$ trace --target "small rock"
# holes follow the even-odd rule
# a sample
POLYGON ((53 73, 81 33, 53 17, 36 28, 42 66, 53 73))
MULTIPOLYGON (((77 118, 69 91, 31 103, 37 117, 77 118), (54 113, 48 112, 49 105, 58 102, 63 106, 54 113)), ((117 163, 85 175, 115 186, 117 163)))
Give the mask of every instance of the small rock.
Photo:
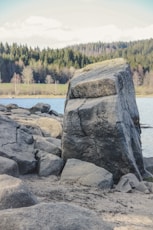
POLYGON ((33 113, 38 112, 38 111, 42 113, 48 113, 50 109, 50 105, 48 104, 40 103, 38 103, 35 105, 31 108, 30 107, 30 112, 33 113))
POLYGON ((135 188, 139 185, 139 181, 135 175, 131 173, 129 173, 127 174, 123 176, 122 176, 119 182, 116 187, 116 190, 121 192, 125 192, 127 193, 133 191, 131 190, 135 188))
POLYGON ((146 185, 150 193, 153 193, 153 183, 151 182, 146 182, 145 180, 145 185, 146 185))
POLYGON ((139 182, 138 187, 137 185, 136 190, 142 192, 146 194, 149 194, 150 193, 149 190, 144 181, 140 181, 142 182, 139 182))
POLYGON ((49 154, 42 151, 41 152, 40 150, 36 156, 38 159, 38 175, 41 176, 45 176, 54 175, 58 176, 62 170, 64 165, 64 160, 59 157, 52 154, 49 154))

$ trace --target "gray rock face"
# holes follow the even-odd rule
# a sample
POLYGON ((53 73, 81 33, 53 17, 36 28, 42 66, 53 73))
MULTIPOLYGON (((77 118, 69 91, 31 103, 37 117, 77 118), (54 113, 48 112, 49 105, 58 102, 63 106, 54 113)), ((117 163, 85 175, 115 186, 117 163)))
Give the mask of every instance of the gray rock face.
POLYGON ((139 181, 135 175, 131 173, 129 173, 125 175, 121 177, 121 178, 119 182, 116 187, 116 190, 122 192, 130 192, 137 187, 138 187, 140 182, 139 181))
POLYGON ((56 144, 56 142, 53 142, 47 141, 47 139, 43 137, 38 136, 34 136, 35 141, 34 148, 37 149, 50 153, 56 155, 60 157, 61 155, 61 147, 58 147, 56 144))
POLYGON ((34 171, 36 167, 36 160, 34 157, 34 153, 33 155, 34 149, 33 143, 34 141, 32 135, 29 134, 25 126, 20 126, 20 125, 11 119, 10 119, 5 116, 0 116, 0 134, 1 132, 0 141, 0 156, 1 156, 12 159, 18 163, 19 168, 19 172, 22 174, 28 173, 34 171))
POLYGON ((38 161, 38 165, 37 169, 39 177, 40 176, 45 176, 54 175, 58 176, 62 170, 64 165, 64 160, 59 157, 55 155, 47 153, 43 151, 39 151, 37 155, 38 161))
POLYGON ((19 176, 19 172, 17 163, 14 161, 10 159, 4 157, 0 157, 0 174, 6 174, 17 177, 19 176))
POLYGON ((113 228, 108 226, 108 225, 97 217, 95 213, 87 209, 72 205, 64 203, 55 203, 43 204, 44 203, 30 207, 10 210, 6 210, 0 213, 0 229, 11 230, 24 230, 22 229, 31 230, 50 230, 48 229, 55 230, 108 230, 112 230, 113 228))
POLYGON ((61 179, 62 181, 66 181, 70 183, 76 183, 88 186, 98 187, 102 189, 109 189, 112 187, 113 183, 113 175, 109 172, 106 170, 91 163, 82 161, 77 159, 68 159, 66 164, 63 170, 61 175, 61 179))
POLYGON ((19 179, 11 176, 5 175, 0 175, 0 210, 6 209, 13 208, 25 207, 33 205, 37 203, 36 197, 30 193, 28 189, 23 182, 19 179))
POLYGON ((123 59, 116 59, 101 63, 90 69, 86 68, 80 75, 73 78, 70 82, 65 110, 62 142, 64 159, 75 158, 91 162, 108 170, 113 174, 115 181, 119 180, 121 176, 130 172, 136 174, 139 179, 141 179, 144 173, 144 169, 141 146, 140 139, 140 135, 139 116, 135 99, 134 87, 133 84, 130 69, 123 59))
POLYGON ((44 113, 48 113, 50 109, 50 105, 48 104, 40 103, 38 103, 30 109, 31 113, 34 113, 40 111, 38 112, 44 113))

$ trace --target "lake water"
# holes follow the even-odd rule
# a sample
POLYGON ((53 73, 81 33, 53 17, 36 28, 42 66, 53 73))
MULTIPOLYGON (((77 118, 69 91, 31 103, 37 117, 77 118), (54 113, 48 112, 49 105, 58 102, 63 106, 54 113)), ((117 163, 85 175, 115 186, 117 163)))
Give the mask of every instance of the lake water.
POLYGON ((28 108, 32 107, 33 106, 38 103, 46 103, 51 105, 51 109, 52 109, 58 112, 58 113, 62 113, 63 115, 64 111, 64 108, 65 98, 3 98, 1 99, 0 100, 0 104, 2 104, 6 105, 12 103, 16 104, 21 107, 28 108))
MULTIPOLYGON (((64 114, 64 108, 65 98, 53 98, 55 99, 49 98, 30 98, 26 99, 20 98, 8 98, 4 99, 0 99, 0 104, 2 104, 6 105, 12 103, 14 103, 22 107, 29 108, 36 104, 36 103, 41 102, 45 103, 50 104, 52 109, 58 111, 56 112, 64 114)), ((136 99, 140 117, 140 123, 144 125, 147 125, 153 127, 153 98, 138 98, 136 99)), ((141 141, 142 139, 142 147, 143 155, 147 157, 153 157, 153 128, 142 128, 141 141)))

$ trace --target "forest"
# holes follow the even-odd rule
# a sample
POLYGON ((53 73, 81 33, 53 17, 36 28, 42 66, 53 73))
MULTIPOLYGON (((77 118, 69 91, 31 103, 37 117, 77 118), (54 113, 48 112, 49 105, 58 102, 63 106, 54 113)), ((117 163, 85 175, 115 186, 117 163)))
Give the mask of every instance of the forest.
POLYGON ((39 47, 34 48, 28 47, 25 45, 19 45, 15 43, 11 45, 7 44, 0 43, 0 82, 5 83, 14 82, 30 84, 31 83, 57 83, 63 84, 67 83, 74 73, 76 69, 81 68, 88 64, 105 60, 114 58, 121 57, 125 58, 130 64, 133 75, 133 79, 135 86, 145 86, 153 88, 153 39, 146 39, 148 40, 143 40, 131 42, 119 42, 107 43, 99 42, 95 43, 81 44, 68 47, 61 49, 51 49, 49 48, 41 50, 40 51, 39 47))
POLYGON ((81 52, 74 51, 70 48, 62 49, 58 49, 54 50, 49 48, 41 50, 37 47, 37 48, 30 48, 25 45, 19 45, 15 44, 9 45, 8 43, 4 44, 0 43, 0 82, 5 83, 13 82, 30 84, 31 83, 58 83, 62 84, 67 83, 69 79, 73 76, 75 69, 81 68, 90 63, 90 58, 80 53, 81 52))

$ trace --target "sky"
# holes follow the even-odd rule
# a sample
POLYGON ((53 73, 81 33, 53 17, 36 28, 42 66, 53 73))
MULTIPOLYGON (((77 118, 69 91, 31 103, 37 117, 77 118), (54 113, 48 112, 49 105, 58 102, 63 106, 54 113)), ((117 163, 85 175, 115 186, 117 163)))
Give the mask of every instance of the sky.
POLYGON ((153 38, 153 0, 0 0, 0 42, 12 44, 14 42, 20 44, 25 44, 32 47, 48 48, 46 47, 55 48, 62 48, 70 45, 84 43, 101 41, 102 42, 130 41, 153 38))

